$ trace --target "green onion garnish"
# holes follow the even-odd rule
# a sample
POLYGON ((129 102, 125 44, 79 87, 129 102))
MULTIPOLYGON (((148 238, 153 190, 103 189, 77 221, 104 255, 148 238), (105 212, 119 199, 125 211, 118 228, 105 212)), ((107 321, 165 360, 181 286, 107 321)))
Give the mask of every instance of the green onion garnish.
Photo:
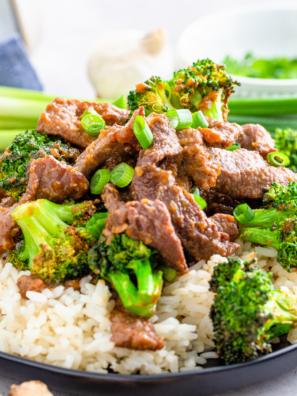
POLYGON ((163 273, 163 277, 166 281, 171 282, 172 282, 176 279, 177 275, 177 271, 175 269, 168 267, 164 266, 160 266, 159 268, 163 273))
POLYGON ((95 172, 95 173, 92 178, 90 184, 90 190, 92 194, 101 194, 103 191, 104 187, 110 180, 110 178, 111 174, 109 169, 100 169, 95 172))
POLYGON ((249 222, 253 219, 255 215, 254 211, 250 208, 248 204, 244 203, 236 207, 233 213, 234 218, 241 224, 245 224, 249 222))
POLYGON ((132 167, 125 163, 121 163, 112 170, 111 175, 111 179, 110 177, 111 182, 121 188, 127 186, 132 180, 134 172, 134 170, 132 167))
POLYGON ((166 116, 167 116, 172 127, 176 129, 177 130, 183 129, 191 127, 193 121, 192 114, 189 109, 183 109, 175 110, 176 109, 167 111, 166 116))
POLYGON ((235 142, 234 144, 225 150, 229 151, 233 151, 241 148, 241 144, 236 142, 236 144, 235 142))
POLYGON ((117 100, 115 100, 112 104, 119 108, 123 109, 127 109, 127 104, 125 95, 120 96, 117 100))
POLYGON ((153 141, 153 135, 151 131, 144 118, 140 116, 136 116, 134 121, 133 124, 133 131, 142 148, 145 149, 149 148, 152 145, 153 141))
POLYGON ((102 231, 105 227, 105 221, 109 214, 109 212, 104 212, 106 213, 98 213, 92 216, 93 217, 89 220, 88 221, 85 226, 86 228, 91 234, 94 238, 99 239, 102 233, 102 231))
POLYGON ((191 126, 192 128, 197 129, 198 127, 203 128, 208 128, 209 126, 208 122, 206 121, 205 117, 202 112, 201 110, 198 111, 192 114, 193 122, 191 126))
POLYGON ((198 188, 197 187, 193 187, 191 191, 191 195, 192 194, 197 205, 203 210, 206 208, 207 204, 205 200, 200 196, 200 192, 198 188))
POLYGON ((270 164, 275 166, 278 167, 282 166, 284 167, 289 165, 290 164, 290 160, 289 157, 282 153, 278 152, 272 152, 267 155, 267 159, 270 164))
POLYGON ((94 109, 90 108, 89 109, 85 111, 82 117, 81 122, 83 128, 87 134, 93 137, 97 137, 99 134, 101 130, 105 128, 106 124, 104 120, 94 109))

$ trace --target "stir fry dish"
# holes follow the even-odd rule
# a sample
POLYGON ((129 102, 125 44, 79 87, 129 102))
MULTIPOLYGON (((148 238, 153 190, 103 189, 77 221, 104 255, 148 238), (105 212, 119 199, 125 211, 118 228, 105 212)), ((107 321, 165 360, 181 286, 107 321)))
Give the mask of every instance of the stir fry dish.
MULTIPOLYGON (((85 290, 102 290, 96 297, 103 303, 85 323, 79 315, 95 302, 85 295, 77 312, 79 332, 104 325, 108 341, 102 352, 106 363, 97 364, 79 352, 80 358, 68 357, 64 366, 98 371, 109 368, 117 372, 151 371, 140 367, 118 369, 125 350, 140 351, 169 351, 176 339, 184 349, 175 351, 183 360, 186 353, 195 363, 202 364, 205 359, 197 354, 215 348, 216 352, 227 364, 247 361, 271 352, 271 340, 287 333, 297 325, 297 302, 292 293, 275 289, 268 262, 274 257, 276 267, 289 274, 297 269, 297 175, 290 166, 290 154, 277 151, 274 140, 263 126, 256 124, 240 125, 228 122, 228 100, 238 84, 228 76, 224 67, 206 59, 195 62, 190 68, 177 71, 169 82, 154 75, 128 94, 127 103, 121 98, 116 104, 83 102, 58 98, 52 101, 41 115, 36 129, 19 134, 2 155, 0 163, 0 249, 4 268, 10 265, 23 306, 18 308, 17 316, 29 309, 31 300, 44 304, 59 290, 64 290, 61 301, 67 305, 74 303, 85 290), (243 249, 250 250, 260 245, 259 252, 269 252, 265 271, 258 267, 255 253, 244 254, 248 260, 241 260, 243 249), (164 324, 181 327, 167 339, 164 324), (182 296, 188 294, 188 311, 186 315, 182 296), (99 313, 103 315, 96 326, 93 322, 99 313), (197 325, 202 333, 194 333, 197 325), (198 285, 194 284, 194 278, 201 281, 198 285)), ((36 359, 43 362, 52 347, 54 334, 65 333, 58 319, 54 319, 58 330, 43 330, 47 335, 44 343, 36 344, 36 359)), ((282 147, 291 131, 278 131, 277 146, 282 147)), ((58 301, 46 308, 50 319, 58 301)), ((26 350, 15 348, 15 352, 28 357, 26 350)), ((184 363, 184 369, 192 367, 190 363, 184 363)), ((88 332, 83 342, 92 337, 88 332)), ((174 366, 163 370, 175 371, 174 366)), ((0 281, 6 279, 0 272, 0 281)))

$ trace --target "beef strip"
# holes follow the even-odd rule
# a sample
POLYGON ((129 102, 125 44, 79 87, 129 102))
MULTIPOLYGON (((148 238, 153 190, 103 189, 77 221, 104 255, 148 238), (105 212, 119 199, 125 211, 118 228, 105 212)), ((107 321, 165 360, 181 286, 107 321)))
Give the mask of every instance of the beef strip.
POLYGON ((30 175, 27 190, 30 194, 34 195, 34 199, 40 199, 44 198, 57 203, 61 203, 66 199, 72 199, 76 200, 82 197, 87 192, 89 185, 88 180, 79 172, 70 166, 67 165, 63 162, 59 162, 51 156, 47 156, 34 161, 33 161, 30 168, 30 175))
POLYGON ((183 150, 182 153, 182 161, 185 168, 186 166, 186 173, 193 179, 196 186, 205 190, 215 186, 217 177, 220 173, 220 165, 216 163, 212 160, 212 156, 208 149, 203 142, 203 136, 199 130, 190 128, 177 131, 177 135, 180 144, 183 150))
POLYGON ((107 125, 112 125, 116 124, 124 125, 128 117, 128 111, 119 108, 109 103, 99 103, 81 102, 77 100, 69 100, 61 98, 57 98, 47 105, 46 110, 41 116, 38 122, 37 128, 40 133, 44 132, 50 135, 58 135, 75 144, 81 147, 86 147, 96 139, 88 135, 84 130, 81 124, 81 117, 88 108, 93 108, 105 121, 107 125))
POLYGON ((88 178, 94 170, 100 168, 104 163, 107 168, 111 169, 119 163, 122 162, 128 162, 127 158, 132 158, 136 159, 140 147, 133 131, 133 123, 136 116, 139 115, 144 116, 144 108, 142 107, 136 110, 130 120, 125 126, 119 127, 118 125, 108 128, 100 133, 99 137, 90 145, 87 148, 79 157, 74 166, 88 178))
POLYGON ((103 233, 108 237, 121 232, 125 231, 127 235, 133 239, 144 242, 147 245, 157 250, 163 258, 165 264, 181 273, 187 273, 188 269, 183 252, 182 245, 173 228, 168 210, 163 202, 157 200, 153 202, 147 199, 142 200, 141 202, 133 201, 123 204, 119 199, 119 195, 117 191, 112 185, 108 184, 105 188, 102 197, 106 207, 111 213, 106 220, 106 225, 103 233))
POLYGON ((208 216, 219 213, 232 215, 234 210, 237 206, 241 204, 246 203, 253 209, 259 209, 262 205, 262 199, 247 199, 249 198, 241 199, 237 199, 233 198, 228 195, 220 193, 214 189, 210 189, 207 191, 200 190, 200 194, 207 204, 205 211, 208 216))
POLYGON ((218 228, 219 232, 229 235, 231 241, 233 241, 237 238, 238 234, 238 226, 236 221, 233 216, 226 214, 218 213, 211 217, 211 218, 216 224, 218 228))
POLYGON ((266 159, 268 154, 271 152, 275 152, 277 151, 274 147, 275 143, 270 134, 264 127, 258 124, 247 124, 242 126, 243 134, 239 136, 238 141, 241 145, 241 147, 250 150, 258 151, 261 156, 266 159))
POLYGON ((276 167, 272 166, 265 160, 261 156, 257 151, 249 151, 245 149, 239 149, 234 151, 230 151, 213 148, 209 149, 213 156, 213 161, 220 164, 222 173, 218 176, 215 187, 217 191, 235 198, 262 198, 264 194, 263 188, 270 187, 272 182, 276 182, 287 187, 289 181, 297 181, 297 174, 286 168, 282 167, 276 167))
POLYGON ((147 119, 154 136, 154 140, 152 146, 146 150, 141 151, 135 171, 132 183, 132 191, 135 200, 141 200, 146 198, 152 200, 159 200, 165 203, 169 211, 173 225, 178 236, 181 240, 185 251, 191 260, 196 261, 203 259, 207 259, 214 254, 219 254, 225 256, 231 255, 240 248, 238 245, 229 241, 229 235, 220 232, 215 221, 207 218, 205 214, 196 203, 192 195, 182 187, 176 184, 175 178, 171 171, 165 170, 158 167, 159 163, 167 156, 173 156, 181 153, 183 149, 178 140, 175 130, 171 127, 167 118, 163 115, 151 114, 147 119))
MULTIPOLYGON (((27 299, 26 295, 27 291, 34 291, 40 293, 44 290, 49 288, 51 290, 58 286, 52 286, 48 284, 42 279, 38 276, 40 275, 31 274, 30 276, 24 275, 21 276, 17 281, 17 285, 22 298, 27 299)), ((72 288, 75 290, 80 290, 80 284, 81 278, 77 278, 77 279, 65 281, 61 284, 66 288, 72 288)))
POLYGON ((209 128, 198 128, 202 135, 204 141, 213 147, 217 147, 226 149, 234 144, 238 138, 242 135, 243 131, 242 132, 242 127, 237 124, 220 121, 215 120, 217 119, 205 117, 209 124, 209 128))
POLYGON ((12 385, 9 393, 8 396, 53 396, 53 394, 49 391, 47 386, 43 383, 39 381, 31 381, 27 382, 24 382, 20 385, 12 385))
POLYGON ((51 156, 47 156, 32 162, 30 169, 29 183, 26 191, 19 202, 8 208, 0 208, 0 255, 15 246, 15 242, 13 238, 16 233, 15 231, 16 225, 11 216, 11 212, 19 205, 38 199, 43 198, 48 199, 54 202, 60 203, 67 199, 76 199, 81 198, 88 189, 88 181, 83 175, 71 167, 62 162, 58 161, 51 156))
POLYGON ((117 297, 115 309, 111 313, 110 319, 111 323, 111 332, 112 336, 111 339, 115 344, 115 346, 120 347, 137 350, 151 350, 153 351, 162 349, 164 346, 163 339, 157 336, 152 322, 148 319, 133 314, 122 306, 122 302, 117 297))

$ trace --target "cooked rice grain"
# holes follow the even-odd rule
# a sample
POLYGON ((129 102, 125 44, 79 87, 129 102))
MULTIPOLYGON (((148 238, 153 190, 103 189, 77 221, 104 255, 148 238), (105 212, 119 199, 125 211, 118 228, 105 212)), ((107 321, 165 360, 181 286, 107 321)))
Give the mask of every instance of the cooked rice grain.
MULTIPOLYGON (((107 373, 108 368, 122 374, 132 374, 137 372, 148 374, 194 370, 201 370, 206 361, 217 357, 213 351, 214 345, 212 324, 209 317, 209 312, 213 299, 213 293, 208 290, 209 282, 214 266, 227 259, 214 254, 208 262, 202 260, 191 268, 189 273, 178 278, 172 284, 166 284, 158 303, 156 315, 152 318, 158 335, 164 337, 165 348, 159 351, 135 351, 115 347, 111 340, 109 315, 115 303, 111 298, 111 293, 102 279, 96 285, 90 284, 90 276, 81 280, 81 292, 59 286, 53 290, 45 289, 42 293, 27 292, 28 300, 22 299, 16 284, 18 277, 30 272, 19 272, 9 263, 0 262, 0 350, 52 365, 101 373, 107 373)), ((297 272, 287 273, 276 260, 277 252, 273 248, 254 247, 249 243, 238 242, 242 245, 237 255, 244 259, 256 258, 257 264, 265 271, 271 271, 274 275, 272 280, 276 289, 289 290, 297 295, 297 272)), ((292 330, 288 338, 291 343, 297 342, 297 330, 292 330)))

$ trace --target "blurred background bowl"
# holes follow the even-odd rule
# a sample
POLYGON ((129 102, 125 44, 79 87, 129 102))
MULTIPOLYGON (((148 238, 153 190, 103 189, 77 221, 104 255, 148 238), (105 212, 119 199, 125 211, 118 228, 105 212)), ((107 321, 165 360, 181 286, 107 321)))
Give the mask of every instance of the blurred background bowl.
MULTIPOLYGON (((297 57, 297 2, 292 3, 269 3, 240 7, 207 15, 190 24, 182 33, 178 41, 178 51, 182 67, 190 65, 196 59, 210 58, 220 64, 228 54, 236 59, 242 59, 247 53, 251 52, 257 57, 265 58, 280 57, 292 58, 297 57)), ((240 89, 236 89, 236 95, 246 97, 297 96, 297 79, 263 79, 238 76, 233 76, 242 84, 240 89)))

